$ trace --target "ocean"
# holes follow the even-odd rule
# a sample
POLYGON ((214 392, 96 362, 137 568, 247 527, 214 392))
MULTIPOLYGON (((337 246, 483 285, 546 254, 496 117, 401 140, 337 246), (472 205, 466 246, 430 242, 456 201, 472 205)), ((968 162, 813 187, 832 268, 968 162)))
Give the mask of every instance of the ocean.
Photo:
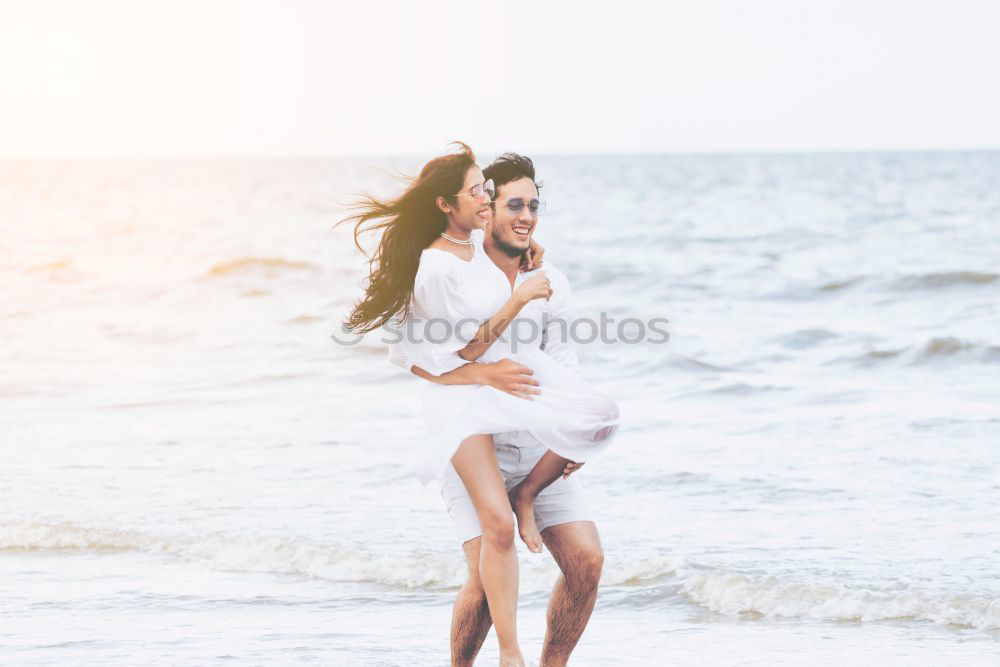
MULTIPOLYGON (((576 473, 594 510, 607 557, 597 607, 571 665, 995 665, 1000 654, 1000 152, 537 157, 546 210, 535 235, 573 284, 578 317, 667 321, 668 341, 597 341, 579 346, 583 375, 619 401, 624 424, 612 449, 576 473)), ((395 193, 419 158, 248 160, 0 161, 0 662, 12 665, 447 665, 450 605, 466 569, 440 496, 408 474, 409 455, 422 432, 418 380, 389 364, 378 333, 349 346, 331 339, 360 290, 367 268, 346 227, 334 227, 354 192, 395 193)), ((532 555, 520 544, 519 633, 527 659, 538 662, 546 603, 557 570, 548 552, 532 555)), ((496 664, 496 641, 491 633, 477 664, 496 664)))

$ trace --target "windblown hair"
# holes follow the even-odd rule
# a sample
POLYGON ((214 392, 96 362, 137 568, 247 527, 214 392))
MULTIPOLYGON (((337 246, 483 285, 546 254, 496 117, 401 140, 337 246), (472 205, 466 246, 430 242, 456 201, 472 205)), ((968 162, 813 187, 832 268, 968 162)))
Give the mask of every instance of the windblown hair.
POLYGON ((356 303, 346 322, 347 329, 362 334, 377 329, 397 315, 404 316, 410 304, 421 253, 447 228, 447 216, 436 206, 436 197, 443 196, 451 205, 455 205, 467 172, 477 162, 471 147, 461 142, 452 142, 460 151, 430 160, 401 195, 395 199, 384 200, 365 194, 355 204, 356 212, 336 224, 353 222, 355 245, 364 252, 359 240, 361 233, 381 230, 382 234, 377 247, 369 262, 369 276, 364 297, 356 303))
POLYGON ((532 160, 525 156, 511 152, 507 152, 498 157, 487 167, 483 169, 484 179, 492 179, 498 193, 501 186, 513 181, 526 177, 532 180, 539 191, 542 184, 535 179, 535 171, 532 160))

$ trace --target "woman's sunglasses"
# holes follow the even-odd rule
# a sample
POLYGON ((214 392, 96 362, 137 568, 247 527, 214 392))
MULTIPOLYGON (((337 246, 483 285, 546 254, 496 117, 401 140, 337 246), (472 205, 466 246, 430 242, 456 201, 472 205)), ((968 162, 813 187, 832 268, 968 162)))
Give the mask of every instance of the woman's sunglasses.
POLYGON ((471 196, 477 199, 481 199, 485 198, 492 200, 496 193, 493 180, 488 178, 484 183, 475 185, 467 192, 461 192, 456 194, 456 196, 460 196, 464 195, 471 196))

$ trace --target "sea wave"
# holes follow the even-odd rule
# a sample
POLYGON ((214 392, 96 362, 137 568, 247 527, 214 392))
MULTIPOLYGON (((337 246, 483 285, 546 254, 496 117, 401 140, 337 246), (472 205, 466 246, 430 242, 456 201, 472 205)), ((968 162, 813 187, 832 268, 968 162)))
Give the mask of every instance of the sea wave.
POLYGON ((867 276, 852 277, 834 280, 825 282, 814 288, 815 292, 825 293, 836 292, 861 284, 867 280, 867 276))
POLYGON ((809 287, 797 287, 784 296, 802 298, 815 296, 836 294, 862 286, 895 292, 914 292, 961 287, 986 285, 1000 281, 1000 274, 986 271, 961 270, 957 271, 945 271, 889 276, 873 274, 864 274, 831 279, 809 287))
POLYGON ((732 369, 691 357, 684 356, 678 354, 661 363, 650 365, 647 363, 645 367, 645 372, 653 372, 665 369, 675 369, 680 371, 702 373, 720 373, 732 371, 732 369))
POLYGON ((75 265, 73 259, 64 259, 39 265, 30 266, 24 269, 25 273, 42 276, 49 282, 62 283, 80 282, 92 275, 82 270, 75 265))
POLYGON ((974 341, 948 336, 938 336, 914 345, 893 348, 873 349, 860 354, 834 359, 829 364, 841 364, 868 367, 884 363, 893 363, 916 366, 945 361, 954 361, 961 360, 979 363, 1000 363, 1000 345, 974 341))
POLYGON ((734 382, 725 384, 712 388, 680 393, 676 397, 705 396, 754 396, 762 394, 780 392, 786 392, 792 390, 792 387, 784 385, 764 384, 752 384, 741 382, 734 382))
POLYGON ((829 340, 838 338, 840 336, 836 332, 823 328, 804 328, 779 336, 774 340, 787 348, 796 349, 807 349, 821 344, 829 340))
POLYGON ((949 287, 963 285, 980 285, 992 283, 1000 280, 1000 274, 990 272, 972 271, 950 271, 948 272, 935 272, 902 276, 892 281, 891 286, 896 289, 905 291, 912 290, 920 290, 949 287))
MULTIPOLYGON (((282 536, 217 534, 157 536, 134 531, 90 527, 70 522, 49 523, 18 521, 0 523, 0 552, 49 551, 54 550, 104 553, 141 552, 164 554, 202 564, 209 568, 227 571, 288 574, 341 582, 366 583, 389 586, 432 589, 461 587, 465 580, 468 569, 460 554, 446 554, 424 549, 410 550, 405 554, 374 551, 356 544, 319 544, 282 536)), ((603 585, 629 585, 673 571, 672 559, 637 559, 606 564, 602 580, 603 585)), ((519 566, 522 592, 531 593, 550 589, 559 573, 551 558, 522 558, 519 566)))
MULTIPOLYGON (((755 615, 773 618, 805 618, 829 621, 870 621, 908 619, 992 630, 1000 628, 1000 596, 982 593, 950 593, 920 589, 900 583, 889 590, 790 580, 773 576, 755 576, 727 569, 701 565, 677 554, 654 558, 607 559, 600 585, 618 588, 616 607, 649 604, 652 591, 661 590, 654 598, 681 596, 690 602, 730 616, 755 615), (629 593, 629 586, 648 594, 629 593)), ((0 552, 64 550, 102 553, 141 552, 165 554, 224 571, 287 574, 341 582, 364 583, 413 589, 454 589, 465 581, 466 567, 460 555, 417 549, 402 554, 374 551, 355 544, 318 544, 282 536, 217 534, 157 536, 134 531, 90 527, 70 522, 0 522, 0 552)), ((549 590, 559 573, 552 559, 524 557, 519 562, 521 592, 526 594, 549 590)))
POLYGON ((987 630, 1000 629, 1000 596, 985 594, 936 592, 902 585, 891 590, 856 588, 846 586, 785 580, 771 576, 752 576, 723 569, 691 570, 680 568, 677 575, 681 582, 681 593, 692 601, 714 611, 730 615, 754 614, 771 618, 808 618, 826 621, 875 621, 895 619, 907 619, 970 627, 987 630))
POLYGON ((301 271, 318 272, 320 268, 309 262, 287 259, 279 257, 255 257, 251 256, 215 263, 204 276, 208 278, 224 276, 235 274, 254 273, 262 272, 270 275, 292 271, 301 271))
POLYGON ((321 316, 309 314, 303 314, 284 320, 284 323, 289 324, 310 324, 315 322, 319 322, 325 320, 321 316))

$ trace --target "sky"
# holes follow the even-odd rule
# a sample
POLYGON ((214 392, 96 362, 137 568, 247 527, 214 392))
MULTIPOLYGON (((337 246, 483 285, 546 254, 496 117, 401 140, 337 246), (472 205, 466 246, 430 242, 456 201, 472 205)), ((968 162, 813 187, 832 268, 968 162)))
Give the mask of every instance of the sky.
POLYGON ((215 0, 128 1, 0 0, 0 158, 229 156, 416 155, 441 153, 449 140, 462 139, 481 152, 580 153, 973 149, 1000 149, 1000 3, 993 0, 683 0, 601 2, 430 0, 305 1, 215 0))

